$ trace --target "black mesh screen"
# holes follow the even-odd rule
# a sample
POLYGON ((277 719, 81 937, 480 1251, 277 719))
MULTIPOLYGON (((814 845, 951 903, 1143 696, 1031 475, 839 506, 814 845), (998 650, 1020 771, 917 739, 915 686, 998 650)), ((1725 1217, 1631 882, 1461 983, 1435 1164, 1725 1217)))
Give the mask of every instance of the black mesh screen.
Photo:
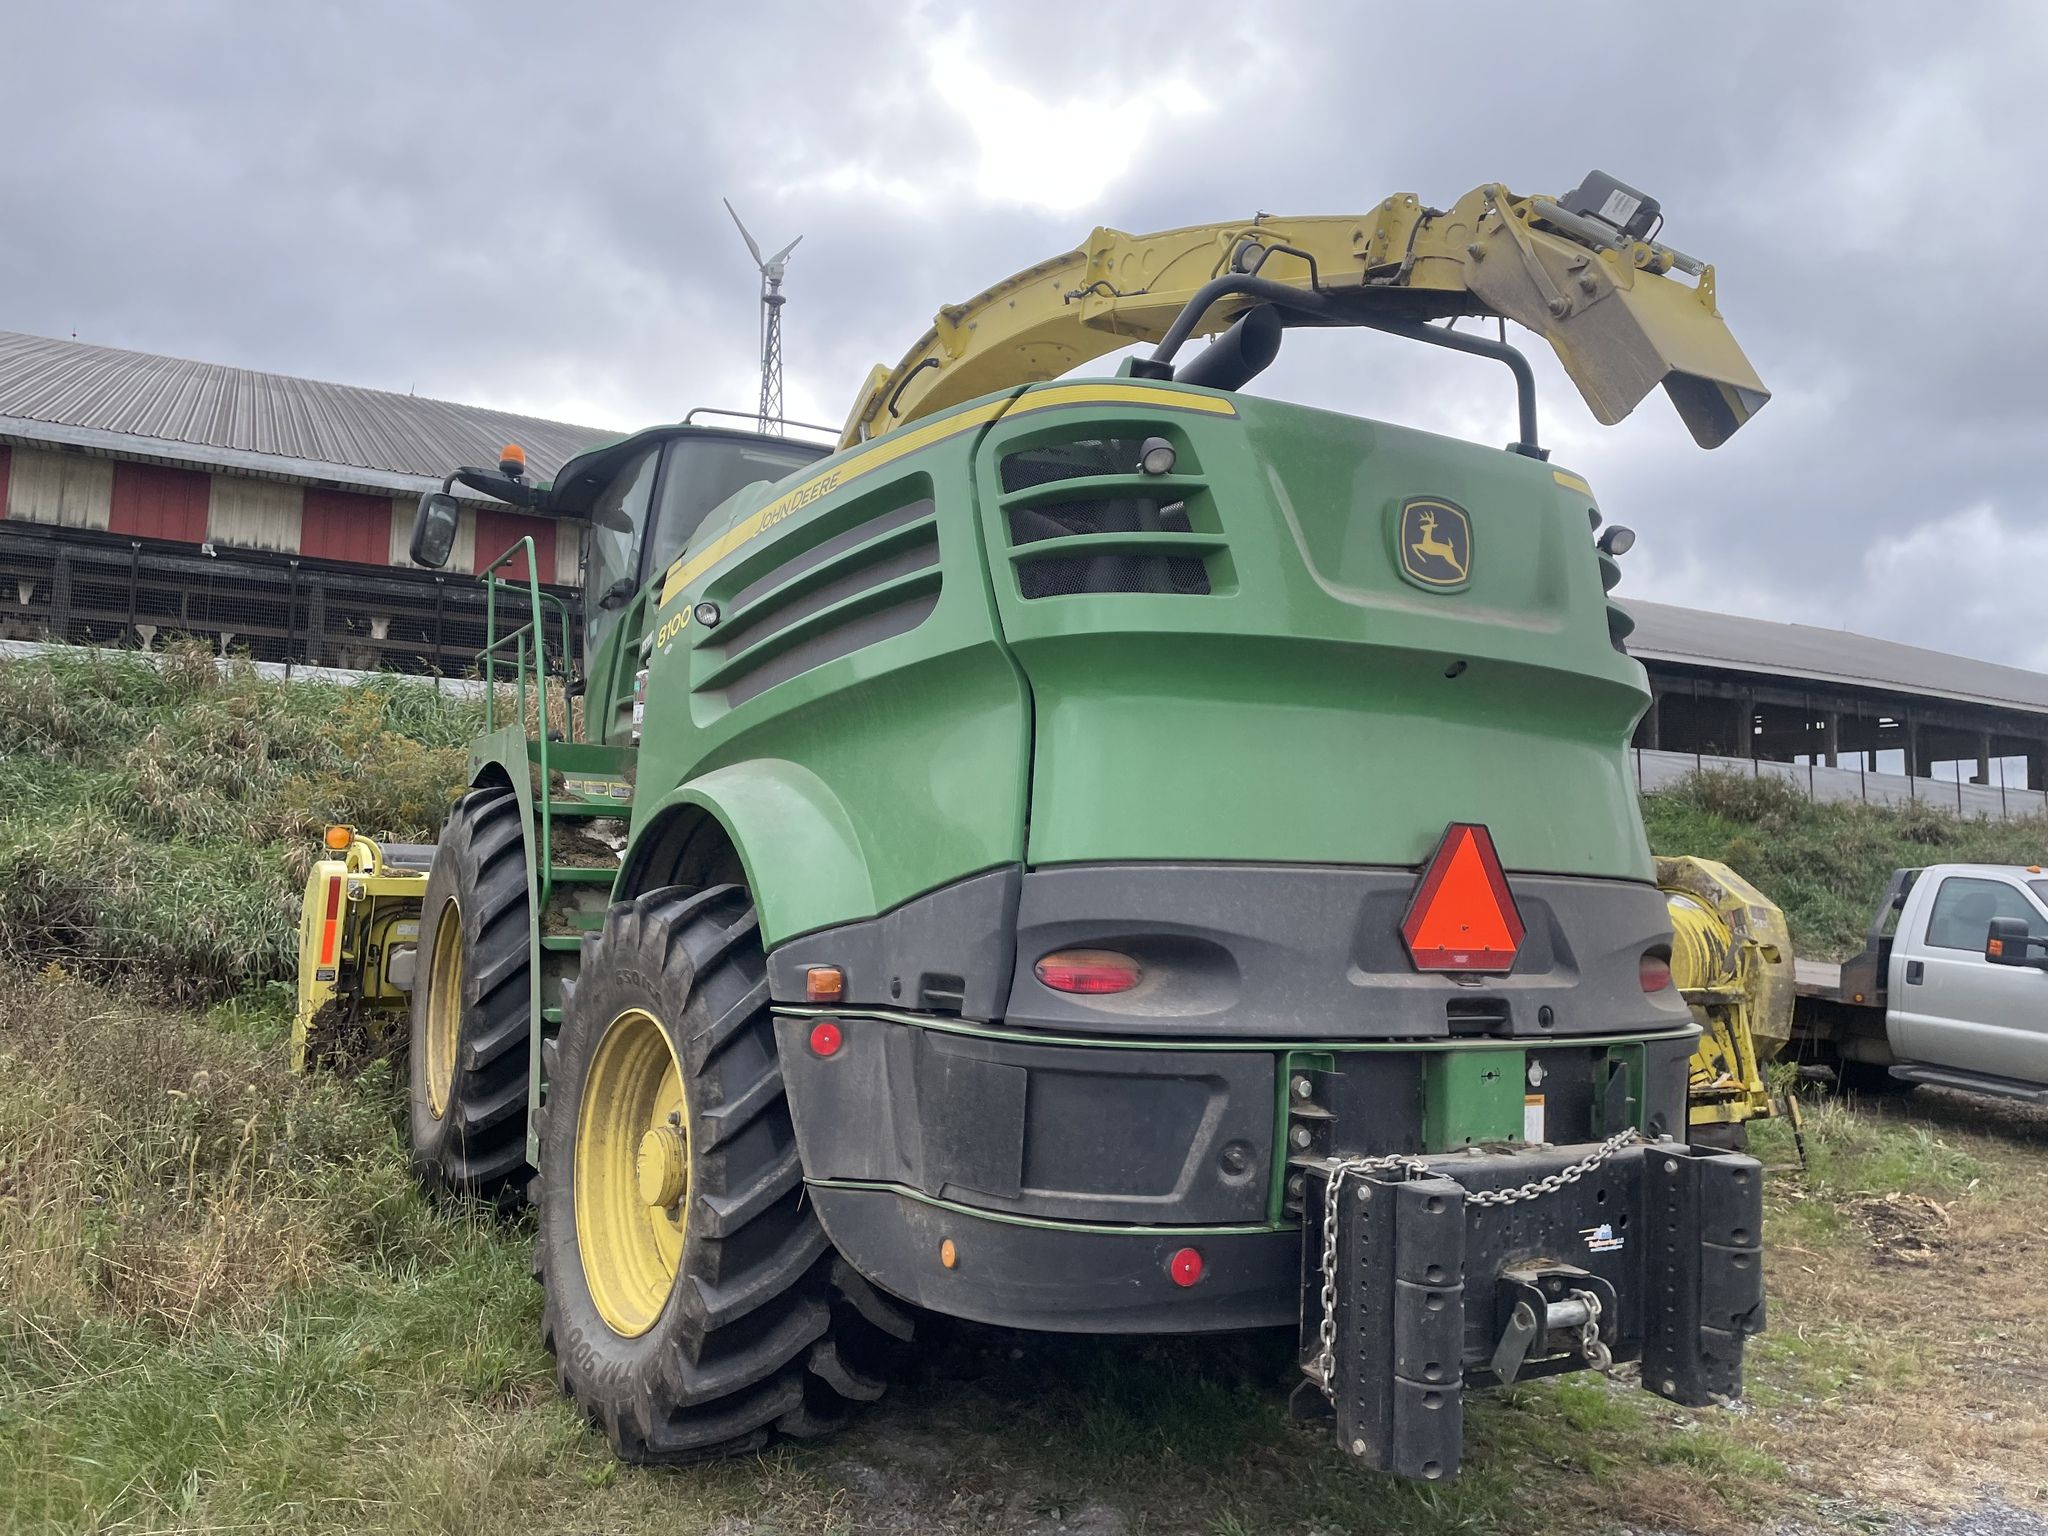
MULTIPOLYGON (((1212 591, 1204 561, 1198 556, 1116 553, 1096 556, 1066 555, 1018 562, 1020 587, 1025 598, 1092 593, 1162 593, 1205 596, 1212 591)), ((1012 545, 1023 547, 1046 540, 1096 534, 1192 531, 1183 502, 1121 496, 1009 509, 1008 522, 1012 545)), ((1077 441, 1008 455, 1001 464, 1002 487, 1008 493, 1067 479, 1136 472, 1142 443, 1137 437, 1077 441)))

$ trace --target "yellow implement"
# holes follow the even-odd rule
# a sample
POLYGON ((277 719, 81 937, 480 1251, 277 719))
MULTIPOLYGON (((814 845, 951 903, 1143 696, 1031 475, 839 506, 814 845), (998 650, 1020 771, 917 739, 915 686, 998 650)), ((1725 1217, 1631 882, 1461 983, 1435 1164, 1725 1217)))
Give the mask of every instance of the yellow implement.
POLYGON ((327 856, 313 863, 304 894, 299 934, 298 997, 291 1038, 291 1066, 296 1072, 346 1032, 402 1014, 409 1006, 420 907, 432 848, 397 845, 386 847, 346 826, 327 829, 327 856))
POLYGON ((1762 1067, 1785 1046, 1790 1034, 1794 994, 1793 950, 1783 912, 1727 866, 1701 857, 1657 858, 1657 881, 1666 896, 1674 931, 1672 974, 1704 1032, 1691 1064, 1690 1121, 1694 1127, 1733 1127, 1774 1113, 1762 1067))
MULTIPOLYGON (((841 447, 877 437, 984 393, 1051 379, 1120 347, 1166 341, 1186 307, 1212 289, 1192 328, 1206 335, 1262 309, 1278 324, 1377 324, 1392 328, 1466 316, 1511 319, 1547 340, 1601 423, 1614 424, 1661 383, 1698 443, 1716 447, 1761 407, 1768 394, 1719 315, 1713 268, 1655 241, 1631 208, 1612 223, 1613 203, 1593 205, 1577 194, 1523 197, 1488 183, 1444 209, 1428 208, 1413 193, 1391 196, 1366 215, 1255 218, 1140 235, 1099 227, 1080 248, 1036 265, 937 315, 930 331, 893 367, 875 367, 860 392, 843 431, 841 447)), ((1595 173, 1581 191, 1619 186, 1595 173)))

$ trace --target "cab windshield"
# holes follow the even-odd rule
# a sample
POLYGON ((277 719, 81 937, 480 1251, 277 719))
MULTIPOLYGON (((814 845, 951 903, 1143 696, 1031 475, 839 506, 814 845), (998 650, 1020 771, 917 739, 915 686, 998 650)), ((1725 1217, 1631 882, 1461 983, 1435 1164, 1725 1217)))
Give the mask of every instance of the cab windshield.
POLYGON ((586 667, 591 664, 635 592, 674 561, 706 516, 739 490, 755 482, 779 480, 831 451, 818 444, 770 439, 740 439, 707 435, 678 437, 649 447, 626 463, 593 504, 588 549, 585 632, 586 667))
POLYGON ((778 480, 825 455, 830 450, 815 444, 777 440, 742 441, 686 438, 671 442, 666 471, 662 479, 649 559, 642 569, 649 578, 673 562, 706 515, 742 488, 757 482, 778 480))

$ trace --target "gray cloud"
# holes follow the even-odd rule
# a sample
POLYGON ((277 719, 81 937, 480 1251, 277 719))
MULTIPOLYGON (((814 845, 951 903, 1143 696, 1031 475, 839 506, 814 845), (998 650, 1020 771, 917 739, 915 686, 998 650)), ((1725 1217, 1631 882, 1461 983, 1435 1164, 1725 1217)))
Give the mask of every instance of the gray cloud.
MULTIPOLYGON (((1484 179, 1558 191, 1598 164, 1662 197, 1671 241, 1717 263, 1723 308, 1778 399, 1724 450, 1697 451, 1659 400, 1613 431, 1597 429, 1553 365, 1542 365, 1547 437, 1641 535, 1628 590, 2048 666, 2048 630, 2032 592, 2048 553, 2048 504, 2038 467, 2048 303, 2029 196, 2048 161, 2035 103, 2048 47, 2048 12, 2027 3, 1941 8, 1872 4, 1642 10, 1612 37, 1546 6, 1249 8, 1222 4, 704 6, 373 3, 318 7, 190 3, 7 8, 0 28, 11 77, 0 120, 0 326, 629 426, 753 394, 753 277, 717 199, 729 193, 765 239, 805 238, 791 267, 790 407, 835 422, 868 364, 900 354, 939 306, 1079 239, 1096 222, 1137 230, 1272 211, 1357 211, 1400 189, 1443 203, 1484 179)), ((1351 334, 1296 338, 1263 389, 1344 409, 1504 441, 1510 400, 1493 369, 1351 334)))

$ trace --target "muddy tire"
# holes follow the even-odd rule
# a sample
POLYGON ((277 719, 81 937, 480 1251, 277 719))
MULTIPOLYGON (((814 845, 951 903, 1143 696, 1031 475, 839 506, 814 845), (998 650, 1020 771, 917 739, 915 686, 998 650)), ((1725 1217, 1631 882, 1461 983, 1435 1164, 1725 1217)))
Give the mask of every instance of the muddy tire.
POLYGON ((536 1267, 546 1290, 543 1330, 561 1384, 628 1462, 679 1463, 756 1451, 778 1433, 806 1436, 836 1428, 854 1404, 880 1396, 892 1351, 911 1336, 909 1318, 838 1261, 808 1202, 772 1030, 764 959, 752 906, 743 888, 727 885, 698 892, 669 887, 611 907, 601 933, 585 943, 580 979, 565 987, 563 1031, 548 1047, 548 1097, 542 1111, 536 1267))
POLYGON ((525 1155, 531 1028, 529 986, 529 915, 524 827, 513 789, 479 789, 463 796, 450 813, 434 855, 422 903, 409 1041, 409 1138, 415 1172, 429 1190, 510 1205, 521 1199, 530 1174, 525 1155))

